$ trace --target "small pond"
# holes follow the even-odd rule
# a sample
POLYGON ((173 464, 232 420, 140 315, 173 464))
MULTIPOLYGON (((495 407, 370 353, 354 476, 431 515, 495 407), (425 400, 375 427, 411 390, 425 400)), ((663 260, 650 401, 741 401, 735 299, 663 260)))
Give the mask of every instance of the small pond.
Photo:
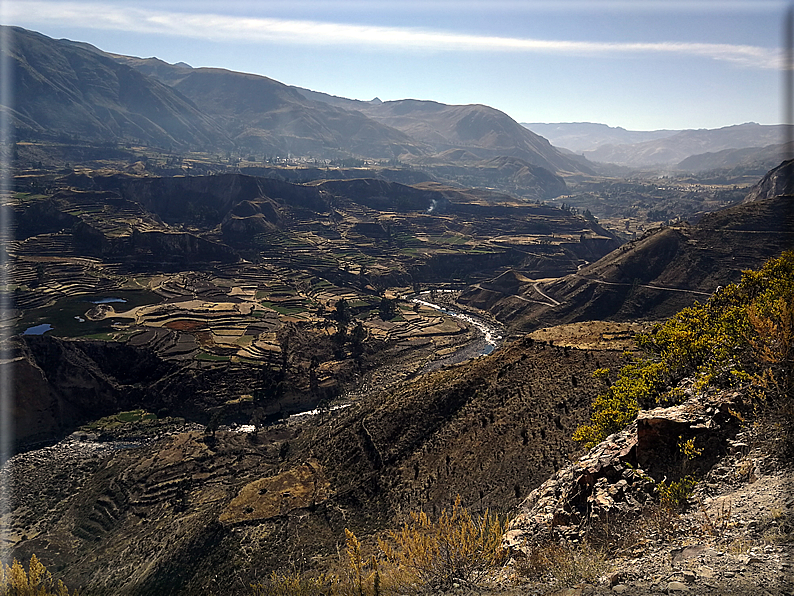
POLYGON ((16 332, 28 335, 40 335, 48 332, 59 337, 77 337, 113 331, 113 323, 125 320, 111 317, 98 321, 90 321, 85 318, 85 313, 97 304, 120 304, 114 308, 119 312, 124 312, 136 307, 161 302, 162 298, 153 292, 142 290, 126 290, 100 294, 72 296, 61 298, 50 306, 26 311, 16 325, 16 332))
POLYGON ((23 335, 42 335, 47 332, 53 329, 52 325, 45 323, 29 327, 23 331, 23 335))

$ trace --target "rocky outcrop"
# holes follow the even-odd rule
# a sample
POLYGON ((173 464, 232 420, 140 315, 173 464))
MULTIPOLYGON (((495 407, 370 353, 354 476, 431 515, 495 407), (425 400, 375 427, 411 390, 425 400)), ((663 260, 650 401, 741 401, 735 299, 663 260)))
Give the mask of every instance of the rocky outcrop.
POLYGON ((532 492, 519 506, 519 513, 511 522, 503 540, 505 547, 516 550, 551 538, 582 539, 594 524, 618 517, 637 516, 657 500, 657 480, 677 478, 696 469, 707 469, 728 449, 727 439, 738 430, 738 419, 730 413, 740 398, 738 391, 693 396, 683 404, 639 412, 635 422, 627 428, 610 436, 577 461, 563 468, 532 492), (680 445, 691 438, 701 451, 695 463, 682 455, 680 445))
POLYGON ((751 188, 744 200, 745 203, 766 199, 782 195, 791 195, 794 190, 794 160, 787 160, 767 173, 762 179, 751 188))
POLYGON ((636 424, 610 437, 576 462, 558 471, 554 476, 532 491, 519 507, 520 513, 512 520, 503 540, 505 546, 514 550, 555 537, 576 538, 584 534, 592 521, 613 513, 639 513, 644 505, 652 502, 655 491, 654 482, 641 470, 631 464, 636 458, 637 437, 636 424))
POLYGON ((27 336, 15 340, 11 352, 12 358, 0 364, 5 369, 2 374, 11 380, 14 403, 12 426, 15 448, 21 450, 52 442, 59 439, 80 424, 118 411, 128 405, 141 403, 150 383, 171 369, 151 352, 112 342, 71 341, 43 336, 27 336))

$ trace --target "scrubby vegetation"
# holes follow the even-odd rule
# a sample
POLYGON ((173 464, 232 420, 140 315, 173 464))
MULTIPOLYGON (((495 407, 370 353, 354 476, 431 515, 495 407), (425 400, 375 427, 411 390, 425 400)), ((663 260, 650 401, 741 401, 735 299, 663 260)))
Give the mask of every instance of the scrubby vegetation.
POLYGON ((71 592, 61 580, 53 581, 52 576, 34 554, 30 559, 27 572, 22 564, 14 558, 11 566, 0 564, 0 596, 68 596, 72 594, 76 596, 77 592, 71 592))
POLYGON ((424 512, 413 512, 399 531, 389 531, 387 537, 378 540, 378 554, 367 557, 363 554, 361 544, 354 533, 346 529, 346 548, 341 572, 337 574, 321 574, 313 576, 296 571, 285 573, 273 573, 268 580, 251 585, 252 593, 258 596, 309 596, 323 594, 343 596, 379 596, 383 594, 419 594, 447 590, 459 584, 474 585, 492 575, 507 561, 507 553, 501 545, 505 524, 498 516, 487 511, 479 515, 472 515, 457 498, 450 510, 445 509, 435 522, 424 512))
POLYGON ((609 570, 606 551, 587 543, 575 544, 551 542, 529 548, 526 556, 517 562, 517 572, 519 576, 532 580, 550 584, 556 587, 571 587, 583 583, 592 583, 596 581, 609 570))
MULTIPOLYGON (((639 409, 681 403, 687 395, 684 385, 696 389, 737 385, 750 386, 752 396, 768 403, 791 395, 794 379, 792 368, 794 357, 794 252, 789 251, 769 261, 759 271, 745 271, 740 282, 718 289, 708 301, 684 309, 646 334, 640 334, 636 337, 641 356, 627 355, 630 361, 620 370, 616 379, 593 403, 591 422, 578 428, 573 437, 589 448, 633 421, 639 409)), ((601 377, 607 376, 604 371, 597 371, 601 377)))
POLYGON ((389 539, 379 543, 385 559, 385 566, 401 587, 400 593, 410 586, 423 586, 434 591, 448 589, 456 582, 475 583, 486 577, 506 561, 506 553, 501 546, 504 525, 497 515, 487 512, 479 516, 474 516, 464 509, 458 497, 450 511, 444 510, 436 522, 431 521, 424 512, 414 513, 398 532, 390 532, 389 539))

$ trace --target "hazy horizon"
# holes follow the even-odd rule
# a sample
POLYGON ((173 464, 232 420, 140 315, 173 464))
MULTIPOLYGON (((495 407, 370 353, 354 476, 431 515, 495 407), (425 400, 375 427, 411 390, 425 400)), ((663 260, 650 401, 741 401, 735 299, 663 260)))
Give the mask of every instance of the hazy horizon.
POLYGON ((71 2, 8 0, 2 4, 2 23, 28 28, 52 37, 89 43, 108 52, 187 63, 194 67, 217 67, 266 76, 284 83, 351 99, 370 100, 377 96, 384 101, 411 98, 454 104, 485 104, 504 111, 517 121, 537 123, 589 122, 635 130, 719 128, 742 123, 779 124, 783 121, 781 56, 782 20, 787 4, 775 1, 517 2, 387 2, 357 1, 237 2, 221 5, 204 1, 71 2))

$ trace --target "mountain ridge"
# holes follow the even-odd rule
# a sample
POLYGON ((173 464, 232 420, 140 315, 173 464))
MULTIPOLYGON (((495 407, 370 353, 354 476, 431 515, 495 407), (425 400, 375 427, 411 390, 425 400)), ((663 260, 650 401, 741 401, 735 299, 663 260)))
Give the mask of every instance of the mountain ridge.
POLYGON ((543 327, 588 320, 610 320, 614 321, 653 320, 668 317, 696 300, 705 300, 720 285, 738 280, 743 270, 755 268, 794 245, 794 202, 791 197, 775 194, 786 189, 783 176, 792 166, 786 167, 764 179, 749 196, 757 199, 705 215, 696 225, 682 224, 650 230, 640 239, 630 242, 574 273, 548 282, 525 282, 507 292, 493 281, 472 286, 458 299, 462 304, 487 311, 514 330, 524 332, 543 327), (553 298, 555 303, 538 299, 541 292, 553 298))
MULTIPOLYGON (((353 113, 358 120, 363 117, 376 123, 367 125, 378 129, 382 126, 398 132, 397 141, 406 151, 394 156, 409 161, 420 159, 425 155, 441 154, 451 149, 465 149, 474 153, 481 159, 489 159, 502 155, 517 157, 553 172, 563 171, 592 174, 593 170, 580 160, 572 159, 555 149, 549 142, 521 126, 507 114, 483 104, 450 105, 428 100, 405 99, 385 102, 353 100, 295 86, 287 86, 261 75, 216 69, 197 68, 193 72, 226 72, 230 76, 258 80, 261 85, 279 86, 282 98, 289 90, 299 94, 314 111, 326 111, 328 106, 345 112, 331 112, 335 118, 353 113)), ((114 54, 116 59, 154 76, 163 82, 172 85, 215 115, 219 107, 226 111, 225 117, 244 118, 262 118, 254 114, 228 114, 234 102, 225 101, 221 107, 206 104, 207 91, 199 85, 190 84, 191 71, 153 58, 144 59, 114 54)))
POLYGON ((103 55, 74 43, 55 40, 35 32, 14 27, 9 29, 14 40, 7 55, 11 65, 16 100, 11 113, 19 137, 74 137, 96 142, 114 142, 120 140, 136 140, 160 147, 176 146, 223 147, 230 145, 230 140, 220 126, 198 110, 192 102, 173 89, 103 55))
POLYGON ((584 156, 593 161, 637 167, 664 166, 672 166, 692 155, 746 147, 755 147, 778 144, 785 140, 786 125, 762 125, 755 123, 745 123, 714 129, 684 130, 665 138, 633 144, 613 145, 602 145, 595 149, 583 152, 584 156))
POLYGON ((678 130, 661 129, 650 131, 642 131, 628 130, 622 127, 612 127, 605 124, 586 122, 556 123, 526 123, 522 122, 521 125, 546 138, 555 146, 567 149, 575 153, 591 150, 606 144, 624 144, 635 143, 662 138, 676 134, 678 130))

